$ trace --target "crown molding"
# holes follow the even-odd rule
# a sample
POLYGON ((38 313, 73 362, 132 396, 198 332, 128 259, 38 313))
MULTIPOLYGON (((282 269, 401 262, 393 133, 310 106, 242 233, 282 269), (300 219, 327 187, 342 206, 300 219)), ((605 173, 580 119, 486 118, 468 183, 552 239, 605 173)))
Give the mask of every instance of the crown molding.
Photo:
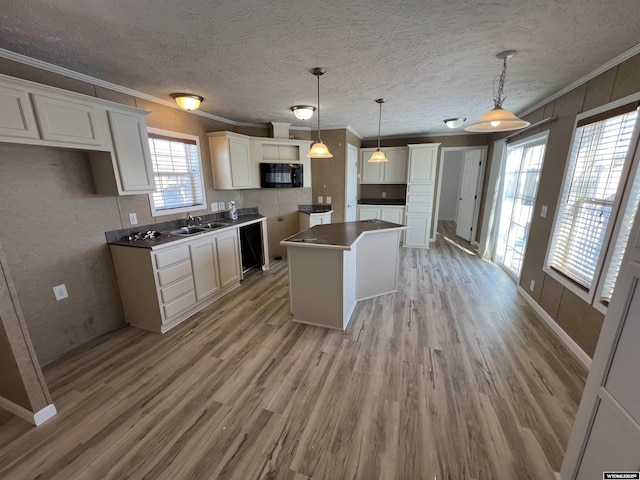
POLYGON ((554 93, 545 99, 529 107, 523 111, 518 113, 518 117, 523 117, 542 107, 574 89, 584 84, 603 73, 640 53, 640 44, 638 44, 597 68, 591 72, 554 93))
POLYGON ((174 102, 106 81, 65 68, 4 49, 0 48, 0 57, 43 70, 70 78, 98 86, 121 93, 146 100, 185 112, 228 124, 237 127, 251 127, 264 128, 269 126, 267 124, 239 122, 198 110, 192 111, 186 111, 181 108, 174 102))

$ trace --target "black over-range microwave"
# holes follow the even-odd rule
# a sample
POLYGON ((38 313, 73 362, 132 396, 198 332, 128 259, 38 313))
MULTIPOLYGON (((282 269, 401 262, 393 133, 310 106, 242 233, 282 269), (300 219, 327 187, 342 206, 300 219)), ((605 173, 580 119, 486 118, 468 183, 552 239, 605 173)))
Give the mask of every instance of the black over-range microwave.
POLYGON ((260 163, 260 176, 262 188, 291 188, 303 186, 303 164, 275 163, 260 163))

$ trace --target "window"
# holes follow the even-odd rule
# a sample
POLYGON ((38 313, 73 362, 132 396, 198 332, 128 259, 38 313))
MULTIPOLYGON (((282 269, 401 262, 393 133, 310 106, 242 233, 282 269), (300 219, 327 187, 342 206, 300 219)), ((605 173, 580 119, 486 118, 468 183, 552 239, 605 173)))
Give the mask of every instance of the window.
POLYGON ((198 137, 189 135, 153 129, 148 129, 151 155, 157 191, 149 195, 151 205, 152 215, 157 216, 185 212, 196 209, 204 209, 206 204, 204 190, 202 170, 199 158, 199 148, 198 137))
MULTIPOLYGON (((623 234, 617 237, 625 243, 617 249, 619 253, 626 243, 624 231, 618 224, 630 215, 621 206, 637 140, 636 125, 638 101, 624 103, 597 113, 588 113, 579 117, 577 122, 547 257, 545 271, 562 283, 583 299, 591 303, 598 285, 610 244, 616 244, 616 238, 611 235, 614 230, 623 234)), ((609 269, 604 282, 610 286, 606 288, 610 295, 618 271, 609 269)), ((610 266, 616 262, 613 249, 610 258, 610 266)), ((605 288, 599 287, 604 294, 605 288)))
POLYGON ((495 254, 494 259, 516 278, 520 277, 523 259, 538 188, 538 184, 542 168, 548 132, 544 132, 521 141, 507 144, 506 156, 503 160, 500 201, 495 244, 495 254))

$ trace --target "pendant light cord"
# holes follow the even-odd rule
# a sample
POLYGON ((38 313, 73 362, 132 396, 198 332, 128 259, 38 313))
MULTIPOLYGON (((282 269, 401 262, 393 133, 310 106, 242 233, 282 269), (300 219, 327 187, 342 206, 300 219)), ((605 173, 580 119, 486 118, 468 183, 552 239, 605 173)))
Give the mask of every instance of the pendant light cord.
POLYGON ((379 130, 378 135, 377 150, 380 151, 380 144, 381 126, 381 116, 382 102, 379 102, 379 130))
POLYGON ((494 98, 494 104, 495 108, 501 108, 505 98, 503 98, 503 93, 506 76, 507 60, 507 56, 503 60, 503 66, 501 74, 499 78, 497 95, 494 98))
POLYGON ((317 132, 318 138, 318 142, 321 143, 320 130, 320 75, 316 75, 317 77, 317 111, 318 127, 317 132))

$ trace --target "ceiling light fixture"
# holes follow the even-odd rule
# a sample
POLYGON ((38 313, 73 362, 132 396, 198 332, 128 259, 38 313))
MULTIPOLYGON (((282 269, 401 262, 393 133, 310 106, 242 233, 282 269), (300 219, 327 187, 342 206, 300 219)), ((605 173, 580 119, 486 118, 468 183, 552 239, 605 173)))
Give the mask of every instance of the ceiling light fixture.
POLYGON ((503 60, 503 65, 501 74, 499 78, 498 89, 497 94, 494 95, 494 108, 482 116, 475 122, 465 128, 466 131, 487 133, 488 132, 496 132, 516 130, 529 126, 530 122, 520 119, 509 111, 502 108, 502 103, 504 102, 503 91, 505 82, 506 74, 507 59, 518 53, 514 50, 507 50, 497 54, 496 58, 503 60))
POLYGON ((200 106, 204 99, 202 96, 192 94, 184 93, 172 93, 171 96, 181 108, 191 111, 192 110, 197 110, 200 106))
POLYGON ((291 109, 297 119, 303 120, 307 120, 311 118, 316 109, 314 106, 304 105, 299 105, 291 107, 291 109))
POLYGON ((458 117, 456 118, 452 118, 446 119, 443 121, 448 128, 453 129, 458 128, 464 124, 464 123, 467 119, 464 117, 458 117))
POLYGON ((378 137, 377 150, 373 153, 368 162, 374 163, 389 162, 385 155, 380 149, 380 143, 381 121, 381 115, 382 105, 386 100, 383 98, 381 98, 374 101, 379 104, 379 122, 378 137))
POLYGON ((326 72, 326 69, 319 67, 315 67, 310 70, 311 73, 317 77, 317 101, 318 135, 318 140, 311 148, 310 152, 305 156, 309 158, 332 158, 333 156, 329 151, 326 145, 322 141, 320 137, 320 76, 326 72))

